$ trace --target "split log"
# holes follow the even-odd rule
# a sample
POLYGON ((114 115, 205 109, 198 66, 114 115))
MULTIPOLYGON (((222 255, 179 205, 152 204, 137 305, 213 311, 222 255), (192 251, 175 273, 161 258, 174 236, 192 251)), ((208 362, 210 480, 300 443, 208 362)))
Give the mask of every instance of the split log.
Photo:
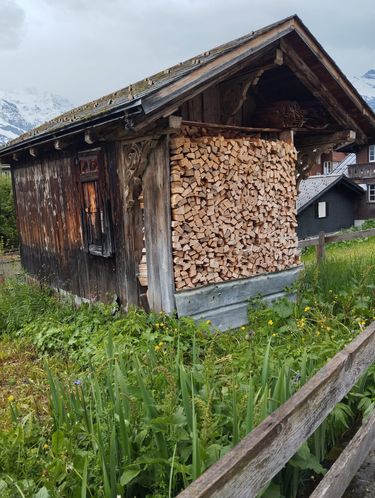
POLYGON ((279 271, 299 263, 296 232, 296 183, 295 179, 296 151, 293 145, 280 140, 264 140, 258 137, 230 138, 222 136, 199 135, 196 129, 190 129, 186 135, 172 138, 170 142, 171 177, 172 237, 176 291, 207 284, 248 277, 261 273, 279 271))

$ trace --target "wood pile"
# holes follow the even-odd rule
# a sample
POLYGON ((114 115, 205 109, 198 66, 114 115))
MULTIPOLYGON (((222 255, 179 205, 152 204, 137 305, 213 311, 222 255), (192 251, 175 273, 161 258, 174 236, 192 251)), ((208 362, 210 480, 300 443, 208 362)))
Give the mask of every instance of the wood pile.
POLYGON ((295 174, 296 152, 294 147, 282 141, 257 138, 225 138, 221 136, 208 136, 198 137, 180 136, 171 139, 171 193, 173 258, 176 290, 253 276, 257 274, 283 270, 299 262, 296 232, 296 195, 295 174))

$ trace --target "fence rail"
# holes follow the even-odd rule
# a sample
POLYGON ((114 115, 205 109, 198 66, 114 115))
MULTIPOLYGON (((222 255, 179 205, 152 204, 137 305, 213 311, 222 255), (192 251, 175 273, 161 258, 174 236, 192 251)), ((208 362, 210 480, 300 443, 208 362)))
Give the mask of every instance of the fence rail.
POLYGON ((279 472, 300 447, 314 432, 334 407, 351 389, 360 377, 375 360, 375 321, 344 349, 338 353, 294 395, 267 418, 227 454, 211 467, 179 495, 179 498, 204 498, 208 497, 223 498, 233 497, 240 498, 252 498, 279 472))
POLYGON ((343 241, 351 240, 373 236, 375 236, 375 228, 371 229, 355 231, 341 232, 330 233, 320 232, 318 236, 303 239, 298 242, 298 246, 300 249, 311 246, 316 246, 316 254, 318 262, 322 261, 325 257, 325 245, 329 243, 343 241))
POLYGON ((0 280, 4 279, 5 277, 9 277, 14 275, 20 273, 21 269, 20 257, 18 251, 14 251, 0 255, 0 280))

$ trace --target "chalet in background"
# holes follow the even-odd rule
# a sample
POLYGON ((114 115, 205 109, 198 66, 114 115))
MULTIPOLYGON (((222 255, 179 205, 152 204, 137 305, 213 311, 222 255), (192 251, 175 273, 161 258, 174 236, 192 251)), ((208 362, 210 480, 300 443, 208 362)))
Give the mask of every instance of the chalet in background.
POLYGON ((371 218, 375 218, 375 141, 373 141, 368 144, 362 146, 356 155, 356 159, 355 163, 350 165, 348 169, 348 176, 357 183, 362 185, 365 190, 365 194, 362 198, 357 211, 357 217, 359 220, 363 220, 371 218))
POLYGON ((271 299, 278 296, 298 275, 300 264, 296 232, 296 184, 305 178, 318 157, 340 145, 360 146, 375 142, 375 114, 296 15, 221 46, 65 114, 6 144, 0 151, 2 160, 11 164, 21 244, 22 264, 28 273, 54 287, 86 299, 112 300, 115 296, 125 308, 134 305, 211 320, 222 329, 245 324, 248 298, 258 293, 271 299))
POLYGON ((344 174, 338 175, 315 175, 301 181, 297 201, 297 235, 301 239, 311 236, 318 235, 322 231, 329 233, 336 232, 353 226, 355 222, 357 214, 358 206, 364 194, 364 190, 354 182, 349 179, 344 174))

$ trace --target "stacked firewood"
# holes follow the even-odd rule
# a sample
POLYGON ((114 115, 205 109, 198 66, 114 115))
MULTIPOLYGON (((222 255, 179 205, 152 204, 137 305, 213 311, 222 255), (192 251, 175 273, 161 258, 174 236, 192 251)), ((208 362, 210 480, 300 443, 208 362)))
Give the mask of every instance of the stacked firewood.
POLYGON ((173 258, 176 289, 192 288, 207 284, 248 277, 258 274, 282 270, 299 262, 296 241, 296 197, 295 174, 296 151, 293 146, 278 140, 264 140, 260 138, 225 138, 221 136, 207 136, 195 138, 184 136, 171 138, 171 190, 173 258))

